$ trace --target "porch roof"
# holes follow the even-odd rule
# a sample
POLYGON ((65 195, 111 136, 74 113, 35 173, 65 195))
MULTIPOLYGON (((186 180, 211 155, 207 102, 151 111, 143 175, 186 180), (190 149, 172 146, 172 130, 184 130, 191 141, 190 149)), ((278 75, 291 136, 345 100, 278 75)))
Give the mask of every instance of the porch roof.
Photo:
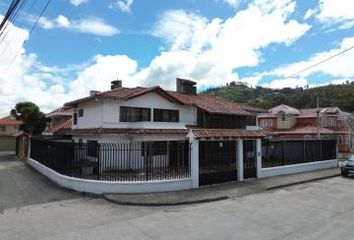
POLYGON ((165 135, 172 134, 182 134, 186 135, 188 133, 188 129, 154 129, 132 128, 91 128, 89 129, 73 129, 66 132, 66 133, 74 135, 107 135, 128 134, 132 134, 141 135, 145 134, 149 135, 158 134, 167 134, 165 135))
POLYGON ((255 130, 235 129, 195 129, 191 131, 194 135, 196 139, 240 139, 251 138, 253 139, 258 138, 262 138, 266 136, 263 130, 255 130))

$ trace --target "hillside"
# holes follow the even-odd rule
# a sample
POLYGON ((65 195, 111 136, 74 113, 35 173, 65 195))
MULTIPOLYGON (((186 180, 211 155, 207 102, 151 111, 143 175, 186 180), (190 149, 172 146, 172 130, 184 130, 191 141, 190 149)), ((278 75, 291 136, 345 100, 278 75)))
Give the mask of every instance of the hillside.
POLYGON ((267 109, 282 103, 298 108, 311 108, 316 107, 316 97, 319 96, 321 107, 336 106, 345 111, 354 112, 354 82, 347 82, 346 84, 338 85, 329 85, 313 88, 298 88, 294 89, 292 88, 274 89, 259 87, 253 88, 241 83, 233 82, 225 86, 207 89, 204 93, 220 97, 221 98, 237 102, 245 103, 250 105, 267 109))

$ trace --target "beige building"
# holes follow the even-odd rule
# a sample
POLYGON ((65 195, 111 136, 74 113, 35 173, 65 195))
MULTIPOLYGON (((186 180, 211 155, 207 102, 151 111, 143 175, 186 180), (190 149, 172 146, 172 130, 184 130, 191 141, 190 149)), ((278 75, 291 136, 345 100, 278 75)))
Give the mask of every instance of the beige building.
POLYGON ((14 117, 12 116, 6 116, 8 117, 1 118, 0 121, 0 151, 15 151, 16 147, 16 137, 20 135, 23 131, 20 131, 20 126, 23 122, 18 120, 14 117))

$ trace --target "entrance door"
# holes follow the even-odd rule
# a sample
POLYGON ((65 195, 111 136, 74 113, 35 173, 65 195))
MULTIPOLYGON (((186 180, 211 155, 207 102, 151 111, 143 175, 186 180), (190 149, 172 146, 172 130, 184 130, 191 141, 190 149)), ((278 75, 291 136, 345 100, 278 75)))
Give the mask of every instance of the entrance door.
POLYGON ((199 144, 199 185, 204 185, 213 184, 232 181, 236 181, 237 179, 236 151, 236 141, 201 141, 199 144))
POLYGON ((243 162, 244 168, 244 179, 252 178, 256 178, 257 172, 256 160, 257 158, 256 144, 256 140, 244 140, 243 143, 243 152, 244 164, 243 162))

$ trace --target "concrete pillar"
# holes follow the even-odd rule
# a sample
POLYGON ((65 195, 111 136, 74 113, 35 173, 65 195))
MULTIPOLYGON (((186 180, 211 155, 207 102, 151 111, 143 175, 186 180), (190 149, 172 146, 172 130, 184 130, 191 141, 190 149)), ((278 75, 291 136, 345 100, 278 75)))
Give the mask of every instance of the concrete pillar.
POLYGON ((199 140, 193 139, 191 143, 190 142, 191 146, 190 152, 191 151, 190 155, 191 157, 190 161, 191 167, 191 176, 193 184, 193 188, 199 188, 199 140))
POLYGON ((244 162, 243 155, 243 141, 244 140, 241 139, 237 140, 237 165, 238 177, 238 181, 243 181, 244 179, 243 174, 244 170, 243 163, 244 162))
POLYGON ((262 169, 262 142, 261 144, 262 140, 261 139, 257 139, 256 141, 256 145, 257 161, 257 165, 256 163, 257 169, 257 178, 261 178, 262 176, 261 177, 262 169))

